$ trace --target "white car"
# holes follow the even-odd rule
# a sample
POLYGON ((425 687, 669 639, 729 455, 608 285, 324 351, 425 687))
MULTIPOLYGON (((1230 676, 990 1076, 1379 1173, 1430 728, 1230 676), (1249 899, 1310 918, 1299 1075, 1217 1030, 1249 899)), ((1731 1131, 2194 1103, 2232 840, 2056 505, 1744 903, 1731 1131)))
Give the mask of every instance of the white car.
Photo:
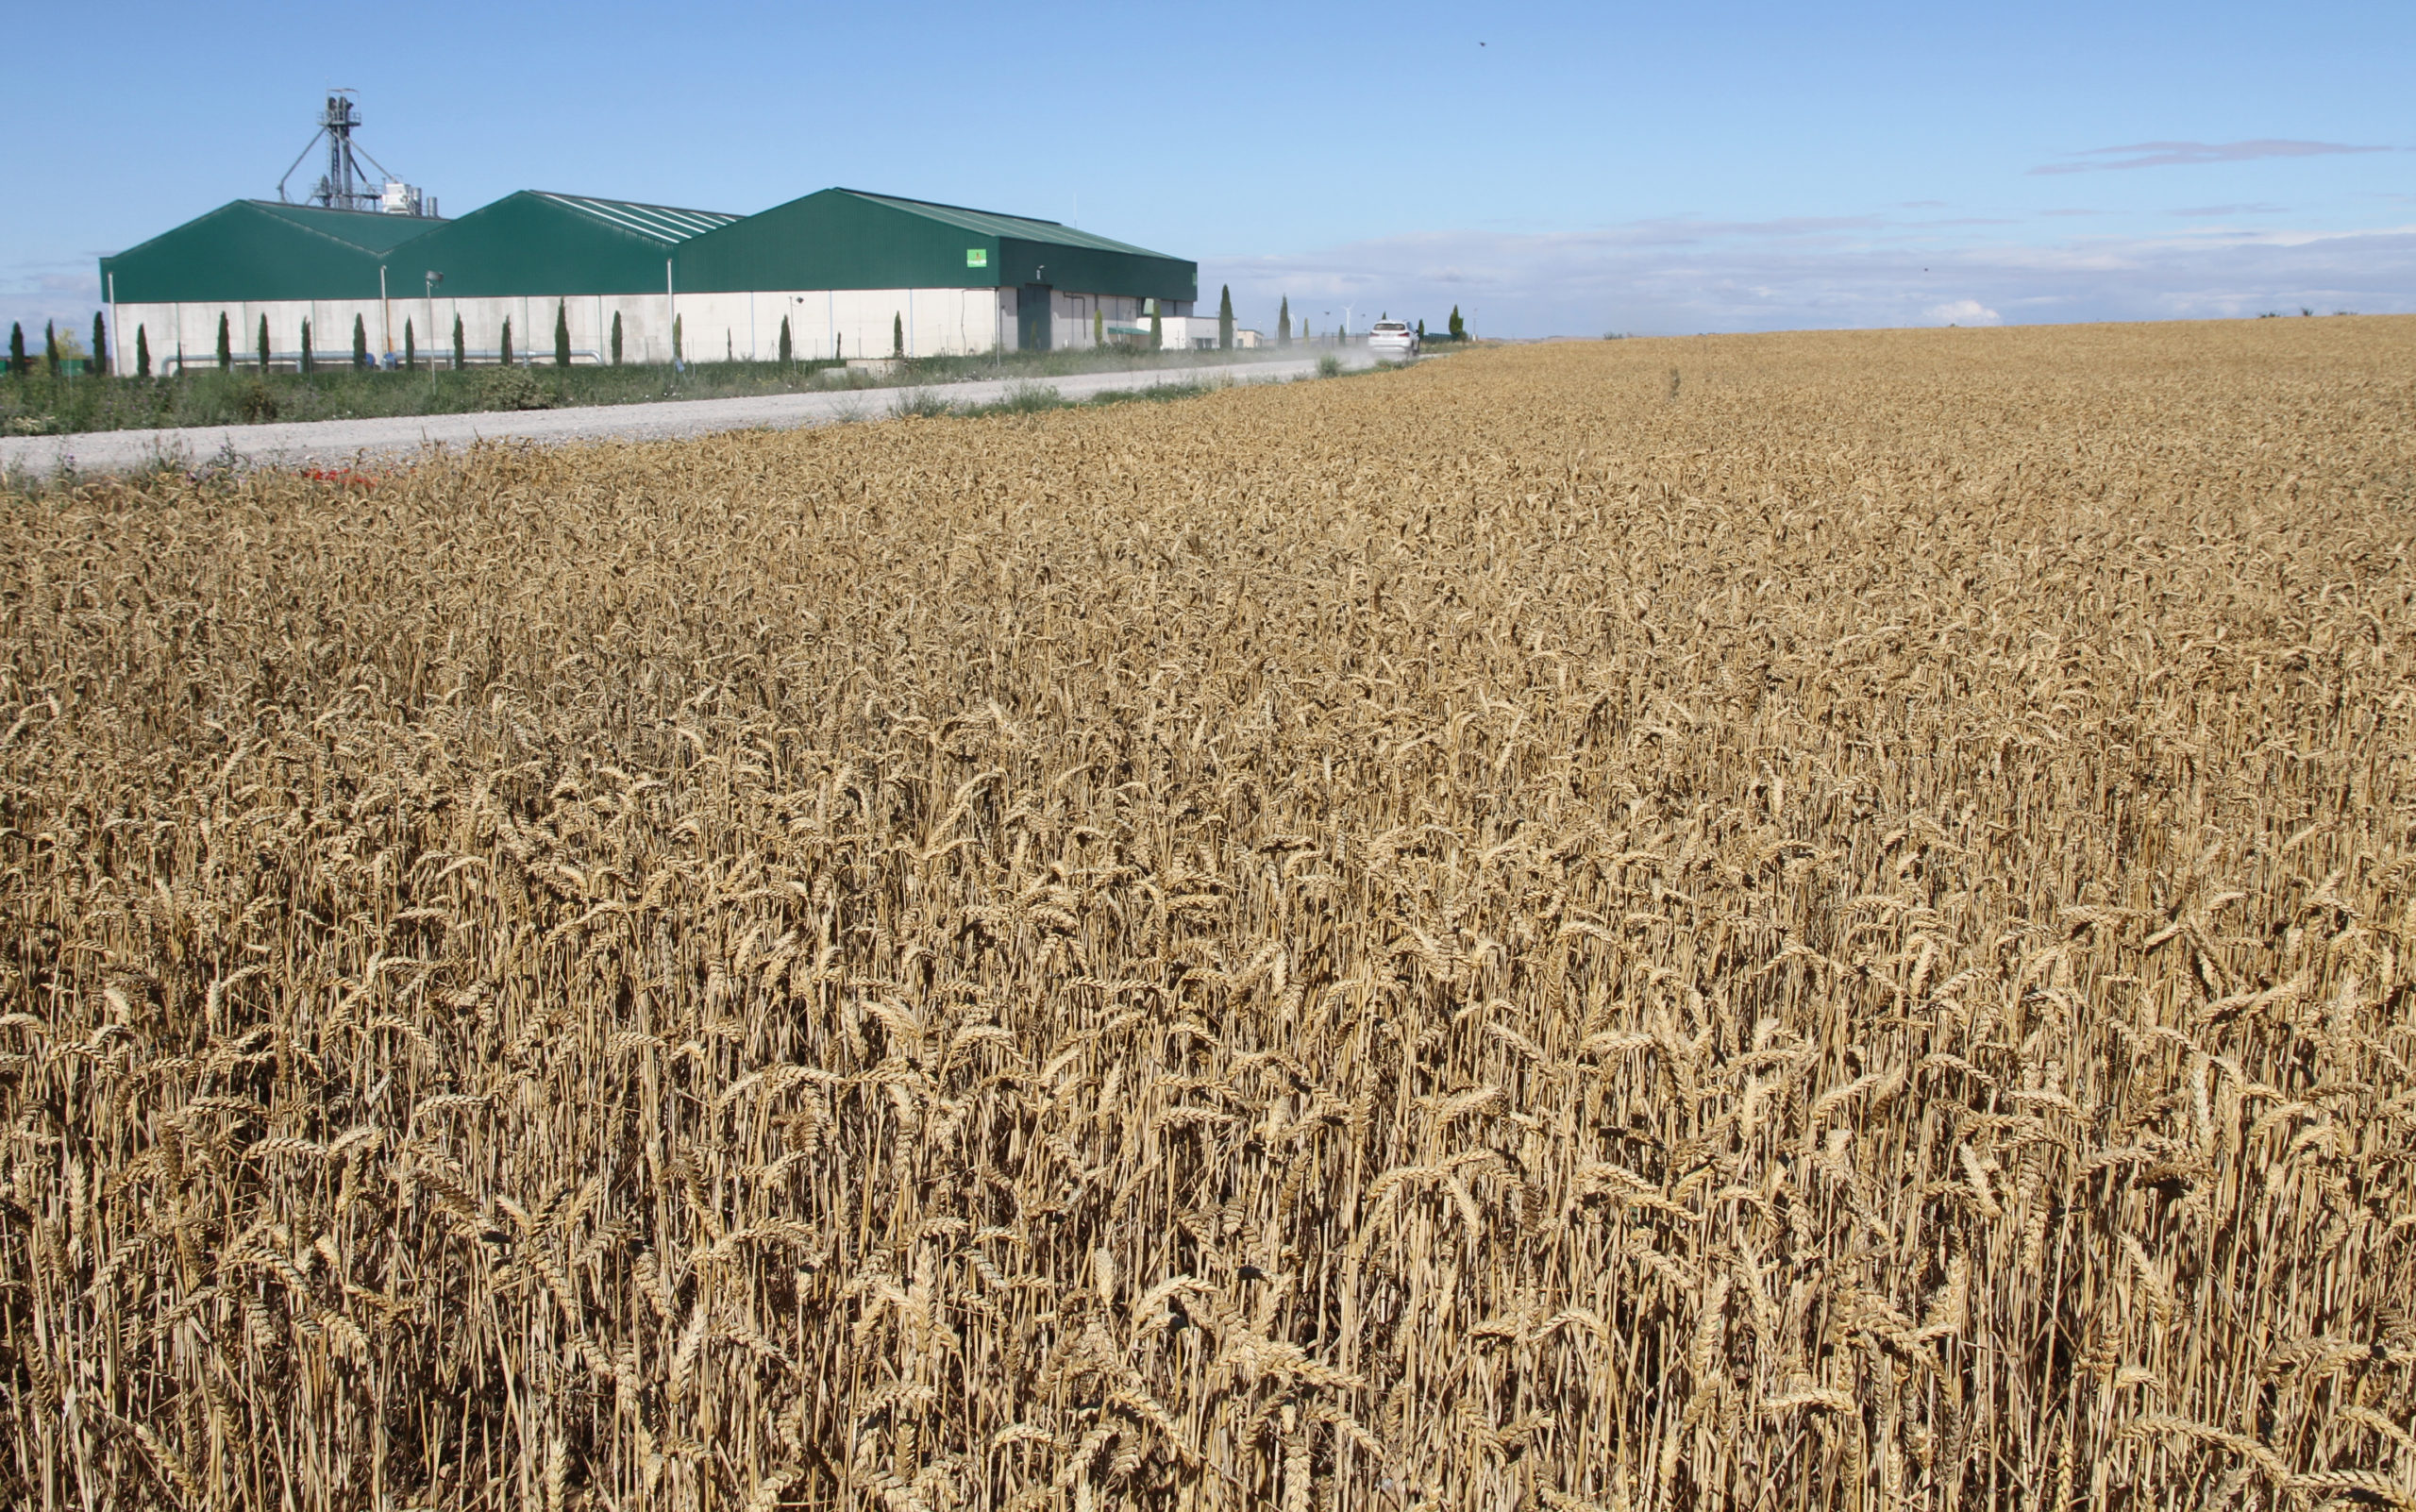
POLYGON ((1417 332, 1405 323, 1380 319, 1370 329, 1367 344, 1371 355, 1382 360, 1408 360, 1418 355, 1420 344, 1417 332))

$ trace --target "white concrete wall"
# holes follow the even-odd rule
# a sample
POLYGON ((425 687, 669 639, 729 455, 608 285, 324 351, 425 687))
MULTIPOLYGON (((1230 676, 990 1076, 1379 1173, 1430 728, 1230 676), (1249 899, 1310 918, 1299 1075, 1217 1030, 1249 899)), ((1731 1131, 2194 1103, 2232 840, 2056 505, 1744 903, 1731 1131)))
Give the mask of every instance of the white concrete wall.
MULTIPOLYGON (((891 355, 895 322, 903 322, 907 356, 968 355, 1017 346, 1019 290, 989 288, 753 292, 749 293, 450 298, 418 294, 386 300, 130 304, 115 307, 111 326, 116 371, 131 373, 138 328, 147 336, 155 374, 174 371, 178 351, 191 371, 214 367, 218 319, 226 315, 237 365, 256 361, 258 322, 268 317, 273 364, 289 370, 297 361, 302 321, 311 322, 313 356, 324 365, 349 363, 354 317, 363 319, 372 355, 402 354, 408 323, 420 358, 449 361, 456 317, 472 364, 496 361, 504 322, 511 321, 514 361, 552 362, 557 305, 567 316, 574 364, 609 363, 612 318, 621 316, 625 362, 667 362, 671 358, 671 321, 676 308, 685 361, 776 360, 782 315, 790 319, 794 358, 804 361, 891 355)), ((1148 325, 1141 299, 1055 291, 1050 313, 1052 348, 1092 346, 1095 311, 1108 323, 1148 325)), ((1172 334, 1183 317, 1169 315, 1167 345, 1183 344, 1172 334)))
MULTIPOLYGON (((133 373, 138 328, 147 340, 154 374, 173 372, 180 347, 188 369, 214 367, 218 329, 222 313, 226 319, 234 360, 243 365, 257 361, 259 324, 264 315, 268 322, 273 363, 292 367, 298 360, 303 321, 310 322, 313 353, 320 361, 341 365, 350 362, 352 332, 356 316, 362 320, 373 357, 385 349, 388 309, 378 300, 344 300, 119 305, 113 309, 112 371, 133 373)), ((402 315, 394 314, 394 340, 399 351, 402 315)))
POLYGON ((902 326, 906 356, 981 354, 1002 343, 1012 349, 1015 338, 1012 296, 993 288, 810 291, 758 291, 749 293, 679 294, 684 355, 689 361, 777 360, 781 318, 790 320, 794 357, 799 361, 890 357, 898 327, 902 326))
POLYGON ((1205 315, 1190 314, 1177 315, 1169 314, 1163 320, 1163 346, 1168 349, 1213 349, 1217 346, 1219 338, 1218 319, 1213 314, 1205 315))
MULTIPOLYGON (((515 361, 552 361, 557 299, 539 296, 469 299, 421 296, 385 300, 129 304, 116 306, 112 345, 119 371, 132 373, 138 328, 147 339, 155 374, 173 371, 180 349, 188 370, 214 367, 219 317, 226 316, 234 360, 241 366, 257 361, 259 321, 268 319, 273 365, 290 369, 298 361, 303 320, 310 321, 313 355, 322 365, 349 363, 354 318, 362 318, 372 356, 404 352, 407 325, 420 357, 450 360, 454 320, 460 316, 468 358, 474 364, 496 361, 504 322, 510 320, 515 361)), ((610 361, 609 328, 613 312, 623 316, 625 361, 668 361, 669 339, 664 295, 648 296, 569 296, 559 301, 570 329, 574 362, 582 365, 610 361)))

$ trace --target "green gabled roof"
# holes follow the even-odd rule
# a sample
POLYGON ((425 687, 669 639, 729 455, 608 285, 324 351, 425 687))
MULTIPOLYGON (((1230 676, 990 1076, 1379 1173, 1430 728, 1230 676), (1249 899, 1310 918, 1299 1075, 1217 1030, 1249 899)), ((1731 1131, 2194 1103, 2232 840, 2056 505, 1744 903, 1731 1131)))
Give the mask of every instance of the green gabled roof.
POLYGON ((438 220, 258 200, 236 200, 113 256, 99 260, 103 295, 107 299, 114 277, 115 298, 123 303, 226 302, 376 297, 378 267, 396 249, 449 224, 438 220))
POLYGON ((226 302, 377 297, 382 266, 393 296, 422 295, 428 273, 443 273, 437 294, 459 297, 640 294, 663 289, 665 260, 675 260, 680 291, 982 287, 1044 283, 1070 291, 1181 300, 1196 298, 1197 264, 1046 220, 847 189, 829 189, 749 216, 548 192, 520 191, 449 222, 248 199, 231 203, 100 263, 105 294, 113 274, 120 302, 226 302))
POLYGON ((383 252, 445 223, 442 219, 355 210, 340 210, 321 207, 260 200, 237 202, 306 229, 372 252, 383 252))
POLYGON ((620 229, 672 245, 740 219, 732 214, 545 192, 530 193, 620 229))
POLYGON ((1041 283, 1071 292, 1174 300, 1197 298, 1197 264, 1044 220, 834 187, 800 197, 696 237, 677 249, 679 287, 683 291, 713 292, 1007 287, 1041 283))
POLYGON ((414 295, 422 292, 427 272, 444 274, 434 292, 440 297, 550 296, 661 293, 666 258, 696 236, 734 223, 739 217, 723 213, 549 192, 520 191, 461 216, 414 244, 402 256, 410 268, 398 270, 414 295))
POLYGON ((1006 238, 1152 258, 1166 258, 1169 255, 1086 232, 1056 222, 842 188, 836 192, 950 225, 986 237, 1006 238))

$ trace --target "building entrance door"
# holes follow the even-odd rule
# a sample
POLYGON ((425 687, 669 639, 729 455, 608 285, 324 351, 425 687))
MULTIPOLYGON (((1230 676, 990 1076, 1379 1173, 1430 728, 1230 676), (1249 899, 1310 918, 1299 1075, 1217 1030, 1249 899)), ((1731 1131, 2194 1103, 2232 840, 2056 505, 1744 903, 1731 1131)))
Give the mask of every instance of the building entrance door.
POLYGON ((1026 351, 1049 350, 1051 345, 1051 316, 1053 291, 1049 285, 1027 284, 1020 289, 1018 299, 1018 349, 1026 351))

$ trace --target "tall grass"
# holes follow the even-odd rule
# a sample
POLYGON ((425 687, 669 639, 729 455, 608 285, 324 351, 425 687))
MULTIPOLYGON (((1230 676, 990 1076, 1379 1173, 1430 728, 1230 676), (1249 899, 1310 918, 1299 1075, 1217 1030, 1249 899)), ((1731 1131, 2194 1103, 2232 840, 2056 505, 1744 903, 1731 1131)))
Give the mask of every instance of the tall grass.
POLYGON ((2408 1504, 2416 1477, 2416 320, 1689 340, 1681 405, 1655 341, 1490 349, 1364 381, 1237 389, 1186 402, 557 451, 484 449, 376 479, 155 477, 0 502, 0 1501, 35 1508, 2012 1507, 2408 1504))
POLYGON ((1273 352, 1149 352, 1109 347, 905 360, 890 372, 849 368, 830 361, 715 361, 688 364, 682 372, 666 365, 576 366, 562 370, 543 362, 514 366, 508 383, 489 365, 458 372, 443 365, 404 372, 329 367, 307 374, 196 368, 176 378, 0 378, 0 434, 37 434, 466 412, 530 407, 525 395, 533 389, 551 407, 753 396, 833 388, 919 387, 994 378, 1041 378, 1100 372, 1212 368, 1281 355, 1273 352))

